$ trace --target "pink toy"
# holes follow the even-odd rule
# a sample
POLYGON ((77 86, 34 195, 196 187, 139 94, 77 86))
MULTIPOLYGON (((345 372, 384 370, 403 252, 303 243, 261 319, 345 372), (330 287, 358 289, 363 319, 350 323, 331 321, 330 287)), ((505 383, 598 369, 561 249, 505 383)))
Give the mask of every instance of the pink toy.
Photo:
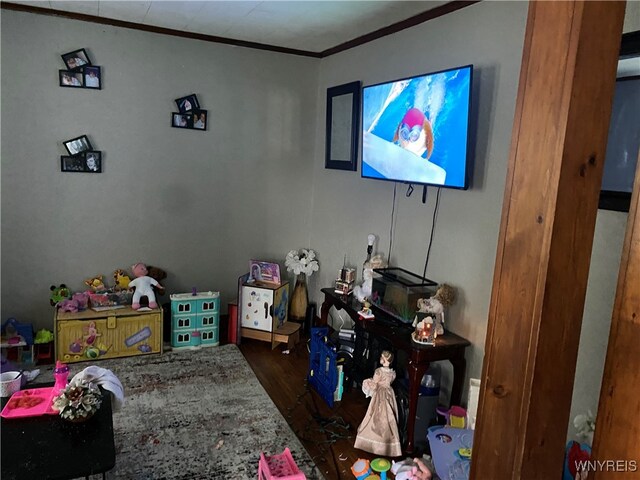
POLYGON ((445 417, 446 421, 446 425, 457 428, 467 428, 466 415, 466 410, 459 406, 453 406, 447 410, 441 407, 437 407, 437 413, 445 417))
POLYGON ((282 454, 268 457, 261 452, 258 468, 258 480, 306 480, 306 476, 298 468, 292 456, 289 448, 285 448, 282 454))
POLYGON ((149 308, 154 309, 158 307, 155 296, 153 286, 162 287, 157 281, 148 275, 148 271, 146 265, 143 263, 136 263, 131 267, 132 271, 136 278, 129 283, 129 288, 135 288, 132 301, 132 309, 136 310, 140 309, 140 301, 141 297, 145 296, 148 298, 149 308))
POLYGON ((417 458, 412 459, 408 458, 400 462, 393 462, 391 470, 395 477, 395 480, 428 480, 432 478, 432 473, 421 459, 417 458))
POLYGON ((58 309, 63 312, 74 312, 83 311, 88 308, 89 297, 88 293, 84 292, 79 292, 74 294, 70 299, 66 299, 58 303, 58 309))

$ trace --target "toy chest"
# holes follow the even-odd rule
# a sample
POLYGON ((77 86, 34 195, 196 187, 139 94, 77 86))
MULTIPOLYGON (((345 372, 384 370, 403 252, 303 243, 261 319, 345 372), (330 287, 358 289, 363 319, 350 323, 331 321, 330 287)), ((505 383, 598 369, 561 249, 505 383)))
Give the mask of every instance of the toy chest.
POLYGON ((65 363, 157 353, 162 353, 162 310, 139 311, 133 310, 129 307, 103 311, 98 312, 91 310, 80 312, 60 312, 56 310, 54 320, 56 336, 55 341, 56 359, 65 363))
POLYGON ((299 470, 292 456, 289 448, 285 448, 284 452, 280 455, 266 456, 261 452, 259 461, 258 476, 258 480, 306 480, 305 474, 299 470))
POLYGON ((206 292, 174 294, 170 296, 171 302, 171 326, 172 330, 171 345, 173 349, 215 346, 219 345, 220 293, 211 291, 206 292))

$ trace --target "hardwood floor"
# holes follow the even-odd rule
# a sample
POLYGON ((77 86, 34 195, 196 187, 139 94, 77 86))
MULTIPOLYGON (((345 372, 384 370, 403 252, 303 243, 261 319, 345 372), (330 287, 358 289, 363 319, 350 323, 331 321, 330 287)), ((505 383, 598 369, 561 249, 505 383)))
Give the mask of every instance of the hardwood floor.
POLYGON ((306 339, 302 339, 289 354, 281 353, 286 346, 282 345, 271 351, 271 343, 256 340, 243 339, 240 349, 263 386, 326 478, 330 480, 354 479, 350 469, 358 458, 373 459, 377 456, 353 447, 356 431, 365 414, 369 402, 359 388, 354 388, 344 394, 342 401, 335 404, 332 410, 311 387, 307 388, 306 378, 309 362, 306 339))

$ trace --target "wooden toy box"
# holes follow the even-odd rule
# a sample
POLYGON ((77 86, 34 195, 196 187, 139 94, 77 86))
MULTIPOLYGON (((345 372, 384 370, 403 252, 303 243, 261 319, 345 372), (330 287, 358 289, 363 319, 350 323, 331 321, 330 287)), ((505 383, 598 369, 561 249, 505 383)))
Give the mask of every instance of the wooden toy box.
POLYGON ((136 311, 128 307, 97 312, 91 309, 78 313, 56 311, 54 319, 55 329, 55 345, 56 359, 66 363, 157 353, 162 353, 162 314, 162 308, 148 311, 136 311))

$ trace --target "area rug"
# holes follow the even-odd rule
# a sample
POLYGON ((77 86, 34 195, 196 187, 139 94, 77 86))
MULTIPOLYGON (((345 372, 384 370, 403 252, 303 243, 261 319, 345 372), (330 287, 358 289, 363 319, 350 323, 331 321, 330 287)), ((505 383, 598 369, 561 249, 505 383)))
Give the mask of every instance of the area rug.
MULTIPOLYGON (((259 382, 236 345, 226 345, 221 347, 100 361, 94 364, 112 371, 121 381, 125 389, 125 404, 121 411, 113 414, 116 454, 116 467, 105 475, 107 479, 150 480, 155 479, 256 479, 260 452, 270 455, 279 454, 288 446, 296 463, 309 479, 323 478, 306 451, 259 382)), ((71 377, 92 362, 70 364, 71 377)), ((44 369, 35 381, 53 381, 49 369, 44 369)))

